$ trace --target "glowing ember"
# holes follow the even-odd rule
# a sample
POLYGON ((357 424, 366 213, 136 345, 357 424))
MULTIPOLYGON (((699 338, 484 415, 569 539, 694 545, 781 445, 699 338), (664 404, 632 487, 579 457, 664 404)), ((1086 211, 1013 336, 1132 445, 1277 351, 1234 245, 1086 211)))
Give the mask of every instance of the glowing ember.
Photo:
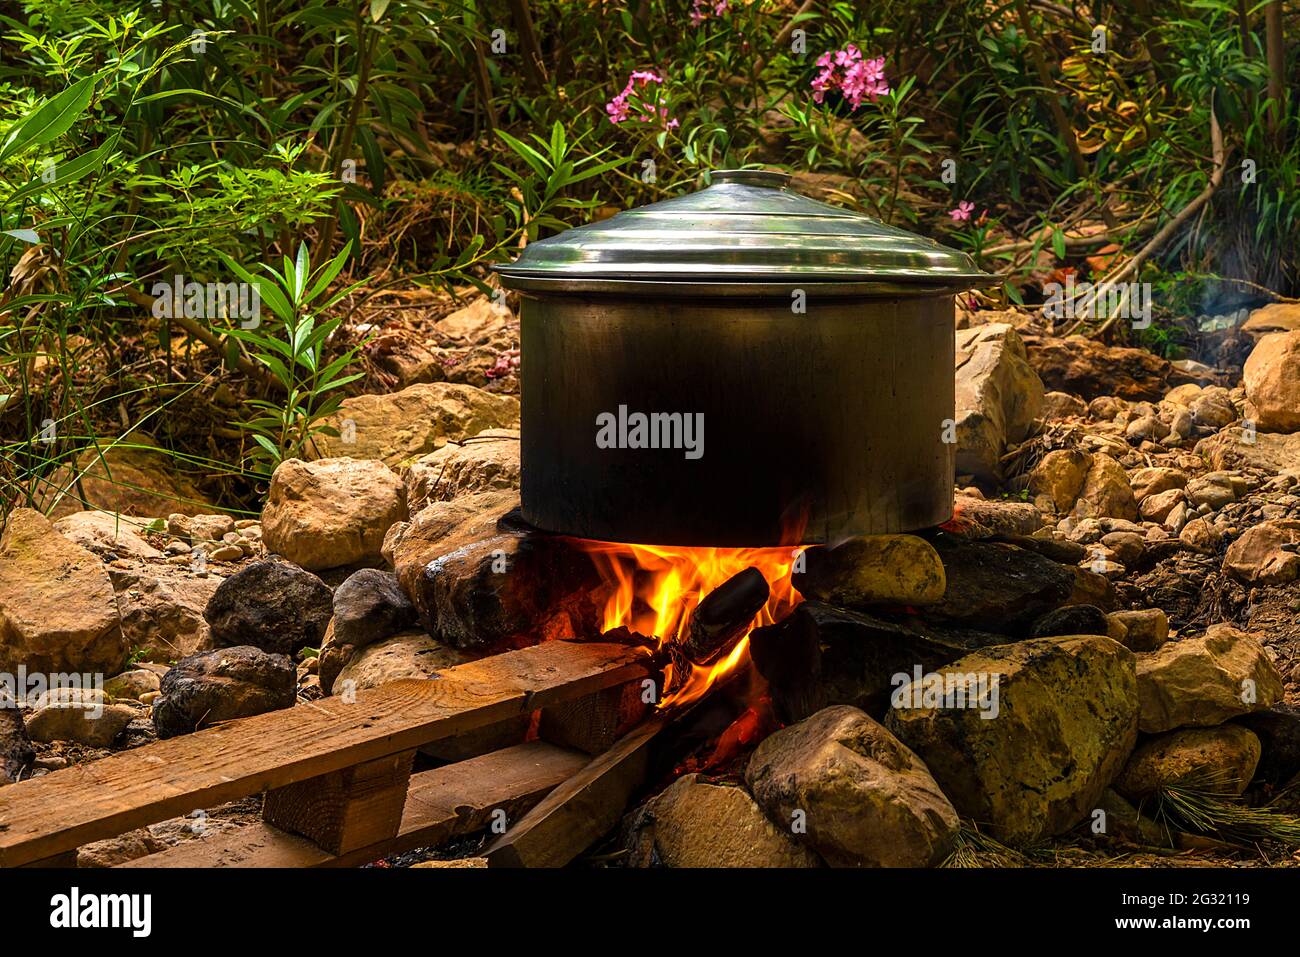
POLYGON ((700 698, 715 681, 748 663, 748 635, 754 628, 770 624, 786 616, 802 600, 792 585, 792 568, 802 549, 790 546, 763 548, 700 548, 640 545, 590 541, 579 543, 592 557, 610 589, 603 611, 603 632, 622 627, 657 640, 661 646, 678 639, 701 599, 737 574, 751 567, 758 569, 770 585, 770 596, 741 639, 723 656, 707 665, 693 665, 688 676, 673 674, 671 664, 665 676, 665 687, 672 690, 659 707, 683 705, 700 698))

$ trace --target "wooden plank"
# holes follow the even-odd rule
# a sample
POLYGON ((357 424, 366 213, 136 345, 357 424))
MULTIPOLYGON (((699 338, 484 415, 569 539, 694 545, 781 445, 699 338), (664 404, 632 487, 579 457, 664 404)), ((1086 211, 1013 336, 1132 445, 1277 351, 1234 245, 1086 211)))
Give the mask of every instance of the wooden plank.
POLYGON ((536 740, 449 766, 412 774, 400 829, 396 837, 341 855, 331 855, 305 839, 260 823, 195 840, 119 866, 132 868, 219 867, 302 867, 358 865, 420 847, 436 847, 457 836, 487 828, 495 811, 504 811, 508 822, 524 814, 555 787, 582 769, 589 760, 587 755, 536 740))
POLYGON ((453 667, 430 679, 400 681, 358 693, 351 703, 332 697, 232 722, 0 788, 0 866, 13 866, 44 858, 154 822, 370 761, 644 676, 651 671, 646 650, 617 644, 552 641, 453 667))
POLYGON ((553 791, 484 852, 490 867, 562 867, 610 830, 618 821, 636 789, 644 783, 649 763, 649 747, 654 738, 668 723, 666 716, 660 711, 618 741, 611 749, 595 758, 580 771, 553 791))
POLYGON ((264 795, 263 820, 279 829, 303 836, 335 855, 374 845, 397 834, 400 827, 415 751, 408 751, 270 790, 264 795))
POLYGON ((541 738, 556 744, 580 750, 593 755, 606 751, 624 734, 644 718, 650 706, 643 701, 643 678, 546 708, 542 711, 538 733, 541 738))

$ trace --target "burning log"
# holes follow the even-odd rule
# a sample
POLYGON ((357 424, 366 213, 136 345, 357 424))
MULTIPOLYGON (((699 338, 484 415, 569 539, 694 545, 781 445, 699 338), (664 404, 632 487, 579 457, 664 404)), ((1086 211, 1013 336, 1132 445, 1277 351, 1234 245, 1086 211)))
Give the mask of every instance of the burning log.
POLYGON ((694 610, 679 642, 683 654, 694 664, 708 664, 717 658, 731 645, 746 634, 753 619, 766 604, 770 594, 769 584, 759 570, 752 567, 739 572, 703 598, 694 610))

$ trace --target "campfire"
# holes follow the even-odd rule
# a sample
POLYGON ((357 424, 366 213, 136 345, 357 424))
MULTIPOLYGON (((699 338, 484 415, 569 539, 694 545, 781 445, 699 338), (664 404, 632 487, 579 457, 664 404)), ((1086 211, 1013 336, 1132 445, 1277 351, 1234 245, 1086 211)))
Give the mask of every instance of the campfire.
POLYGON ((683 707, 700 699, 715 683, 749 666, 748 638, 753 629, 782 620, 802 600, 793 586, 793 571, 802 551, 797 547, 747 548, 674 547, 582 541, 576 544, 592 557, 609 592, 602 611, 602 634, 643 636, 667 658, 661 709, 683 707))

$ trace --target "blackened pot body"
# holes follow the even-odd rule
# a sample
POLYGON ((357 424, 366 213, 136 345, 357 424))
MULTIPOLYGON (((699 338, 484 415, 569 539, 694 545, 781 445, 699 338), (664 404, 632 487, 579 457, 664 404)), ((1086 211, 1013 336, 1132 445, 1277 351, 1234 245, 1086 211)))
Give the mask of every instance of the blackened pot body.
POLYGON ((544 530, 586 538, 647 544, 742 546, 835 542, 849 536, 913 530, 940 524, 952 516, 954 465, 951 423, 954 407, 953 297, 949 294, 870 298, 820 297, 812 287, 802 314, 792 311, 792 296, 654 298, 587 293, 524 293, 522 309, 522 502, 524 519, 544 530), (638 434, 636 413, 644 415, 651 427, 638 434), (670 447, 648 448, 654 432, 670 447))

